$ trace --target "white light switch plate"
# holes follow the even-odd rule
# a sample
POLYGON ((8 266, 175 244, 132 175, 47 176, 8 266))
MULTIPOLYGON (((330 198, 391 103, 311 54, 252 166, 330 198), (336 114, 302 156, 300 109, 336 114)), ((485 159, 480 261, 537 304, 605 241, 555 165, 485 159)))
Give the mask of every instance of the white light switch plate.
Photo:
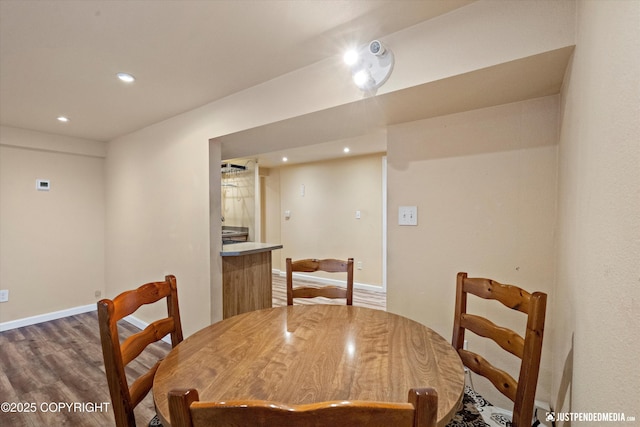
POLYGON ((417 226, 417 206, 400 206, 398 216, 398 224, 404 226, 417 226))
POLYGON ((0 302, 7 302, 9 298, 9 290, 0 290, 0 302))

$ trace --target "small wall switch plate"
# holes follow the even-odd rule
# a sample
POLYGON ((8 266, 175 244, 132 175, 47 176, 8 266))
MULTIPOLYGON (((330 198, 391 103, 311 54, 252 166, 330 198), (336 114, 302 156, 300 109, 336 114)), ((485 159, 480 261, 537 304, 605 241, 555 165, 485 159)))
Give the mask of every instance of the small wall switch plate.
POLYGON ((0 290, 0 302, 8 302, 9 298, 9 290, 0 290))
POLYGON ((417 226, 417 206, 400 206, 398 216, 398 224, 402 226, 417 226))
POLYGON ((355 213, 355 218, 357 219, 361 219, 361 212, 362 211, 358 210, 355 213))

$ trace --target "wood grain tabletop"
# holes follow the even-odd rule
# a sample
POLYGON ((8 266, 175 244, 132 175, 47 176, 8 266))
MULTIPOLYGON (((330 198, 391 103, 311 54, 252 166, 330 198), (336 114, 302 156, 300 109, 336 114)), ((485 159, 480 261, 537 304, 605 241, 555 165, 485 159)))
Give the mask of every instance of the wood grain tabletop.
POLYGON ((161 364, 155 376, 153 392, 157 412, 166 427, 170 426, 167 395, 171 389, 196 388, 202 401, 221 401, 239 399, 267 400, 289 404, 301 404, 335 400, 361 400, 406 402, 408 390, 413 387, 434 387, 438 393, 438 425, 444 426, 457 410, 463 394, 464 374, 462 363, 449 342, 427 327, 407 318, 380 310, 344 305, 293 305, 250 312, 235 316, 209 326, 192 335, 173 349, 161 364))

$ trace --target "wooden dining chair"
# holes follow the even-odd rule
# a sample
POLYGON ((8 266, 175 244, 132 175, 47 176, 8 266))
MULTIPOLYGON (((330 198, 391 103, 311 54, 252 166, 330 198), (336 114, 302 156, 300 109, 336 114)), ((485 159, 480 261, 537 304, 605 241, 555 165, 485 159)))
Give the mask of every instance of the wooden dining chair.
POLYGON ((197 389, 171 390, 168 395, 170 418, 172 427, 284 427, 292 426, 299 427, 332 427, 339 426, 362 427, 435 427, 437 423, 437 392, 432 388, 410 389, 408 396, 408 403, 398 403, 363 401, 335 401, 301 405, 284 405, 276 402, 254 401, 200 402, 197 389))
MULTIPOLYGON (((452 344, 459 354, 465 366, 477 374, 487 378, 497 389, 514 403, 511 422, 511 427, 523 427, 532 425, 535 395, 539 370, 544 329, 547 294, 539 292, 530 293, 516 286, 501 284, 493 280, 481 278, 469 278, 467 274, 458 272, 452 344), (527 316, 525 337, 508 328, 499 326, 484 317, 467 313, 467 294, 472 294, 480 298, 496 300, 508 308, 522 313, 527 316), (464 349, 465 330, 471 331, 480 336, 491 339, 503 349, 520 359, 518 382, 506 372, 494 366, 480 355, 464 349)), ((466 395, 464 400, 482 402, 483 398, 471 390, 467 390, 474 393, 473 399, 466 395)), ((477 408, 481 413, 484 408, 477 408)))
POLYGON ((324 297, 333 299, 340 298, 346 298, 346 305, 352 305, 353 299, 353 258, 350 258, 346 261, 335 259, 305 259, 294 261, 290 258, 286 258, 287 305, 293 305, 293 298, 307 298, 324 297), (346 272, 347 276, 346 287, 332 286, 306 287, 293 287, 293 272, 301 272, 312 273, 317 271, 332 272, 346 272))
MULTIPOLYGON (((147 372, 136 379, 130 387, 125 372, 125 366, 141 354, 147 346, 170 334, 173 348, 183 340, 178 302, 176 278, 172 275, 167 275, 164 281, 145 284, 134 290, 123 292, 112 300, 102 299, 97 303, 100 332, 106 374, 117 427, 136 427, 134 409, 147 394, 151 388, 160 360, 147 372), (168 316, 149 324, 144 330, 129 337, 121 343, 118 332, 118 321, 133 313, 143 305, 156 302, 166 297, 168 316)), ((161 425, 155 416, 149 425, 161 425)))

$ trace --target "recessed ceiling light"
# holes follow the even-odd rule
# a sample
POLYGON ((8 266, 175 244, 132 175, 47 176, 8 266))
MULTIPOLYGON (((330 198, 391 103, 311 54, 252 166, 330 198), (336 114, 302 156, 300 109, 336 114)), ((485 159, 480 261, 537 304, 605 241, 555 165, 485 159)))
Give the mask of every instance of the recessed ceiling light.
POLYGON ((350 148, 349 147, 345 147, 343 150, 344 153, 348 153, 350 152, 350 148))
POLYGON ((117 78, 126 83, 131 83, 135 81, 135 77, 133 75, 126 73, 124 73, 120 72, 122 73, 117 73, 117 78))
POLYGON ((287 162, 288 160, 288 158, 287 157, 283 157, 282 160, 283 162, 287 162))
POLYGON ((58 118, 57 116, 57 120, 61 122, 65 122, 63 123, 69 122, 69 119, 67 117, 63 116, 59 116, 58 118))

